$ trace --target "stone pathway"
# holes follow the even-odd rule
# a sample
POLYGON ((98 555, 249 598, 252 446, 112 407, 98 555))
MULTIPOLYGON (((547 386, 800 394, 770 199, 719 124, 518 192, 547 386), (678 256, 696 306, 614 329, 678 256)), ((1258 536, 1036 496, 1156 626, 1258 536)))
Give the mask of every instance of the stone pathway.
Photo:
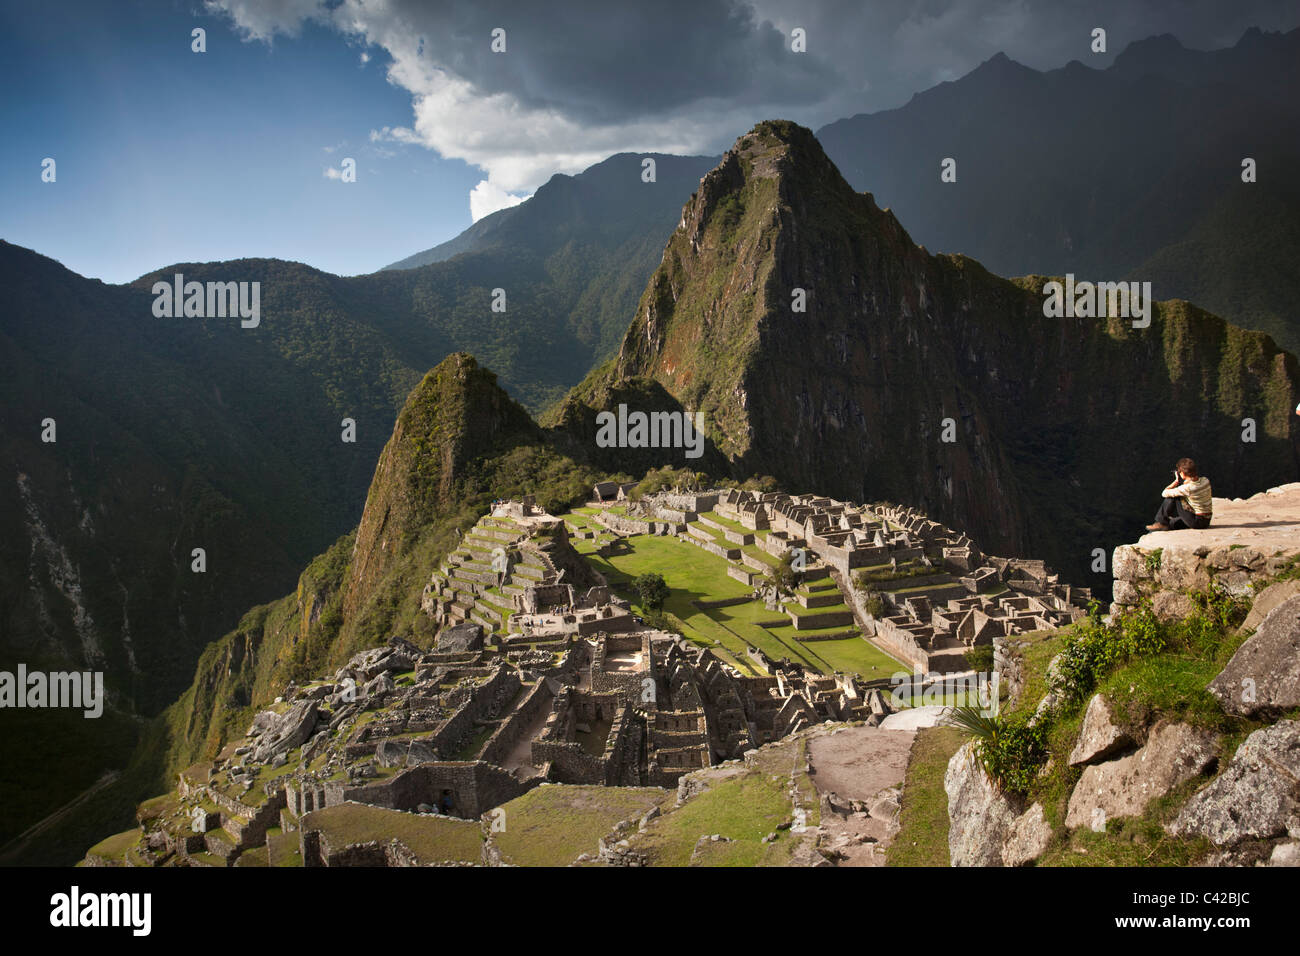
POLYGON ((897 831, 898 802, 915 731, 853 726, 809 740, 809 759, 813 781, 821 797, 822 846, 840 853, 839 866, 884 866, 885 852, 897 831))

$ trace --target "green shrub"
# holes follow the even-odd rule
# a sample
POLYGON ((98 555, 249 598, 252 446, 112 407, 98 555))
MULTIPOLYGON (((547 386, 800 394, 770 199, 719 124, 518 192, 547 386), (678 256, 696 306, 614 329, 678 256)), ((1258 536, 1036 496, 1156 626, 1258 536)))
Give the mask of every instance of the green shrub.
POLYGON ((972 646, 965 654, 966 661, 971 670, 983 673, 991 673, 994 668, 994 650, 992 644, 972 646))
POLYGON ((1046 762, 1049 753, 1046 720, 1032 727, 1029 723, 1030 715, 1022 714, 1010 717, 988 715, 975 705, 952 708, 948 721, 972 738, 974 755, 990 778, 1002 791, 1022 794, 1027 793, 1046 762))
POLYGON ((769 584, 776 587, 778 591, 789 593, 794 591, 800 584, 802 580, 802 574, 794 570, 793 565, 795 555, 793 550, 787 550, 781 558, 780 563, 767 572, 766 577, 769 584))

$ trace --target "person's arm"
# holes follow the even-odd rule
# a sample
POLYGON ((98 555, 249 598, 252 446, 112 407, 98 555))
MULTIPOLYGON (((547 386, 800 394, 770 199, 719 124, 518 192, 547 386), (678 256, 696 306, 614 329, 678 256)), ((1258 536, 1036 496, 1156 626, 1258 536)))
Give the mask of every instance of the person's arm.
POLYGON ((1166 498, 1183 496, 1183 492, 1179 489, 1183 479, 1175 469, 1173 481, 1162 491, 1162 497, 1166 498))

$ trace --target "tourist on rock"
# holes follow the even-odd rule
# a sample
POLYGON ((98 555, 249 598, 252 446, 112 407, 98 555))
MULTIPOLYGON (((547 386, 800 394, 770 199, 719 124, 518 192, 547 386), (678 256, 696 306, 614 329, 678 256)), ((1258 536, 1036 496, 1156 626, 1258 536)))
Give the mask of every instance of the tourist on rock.
POLYGON ((1176 530, 1182 528, 1202 529, 1209 527, 1212 515, 1212 493, 1209 479, 1199 476, 1195 462, 1189 458, 1182 458, 1176 465, 1173 481, 1162 491, 1163 502, 1156 515, 1153 523, 1147 526, 1147 531, 1176 530))

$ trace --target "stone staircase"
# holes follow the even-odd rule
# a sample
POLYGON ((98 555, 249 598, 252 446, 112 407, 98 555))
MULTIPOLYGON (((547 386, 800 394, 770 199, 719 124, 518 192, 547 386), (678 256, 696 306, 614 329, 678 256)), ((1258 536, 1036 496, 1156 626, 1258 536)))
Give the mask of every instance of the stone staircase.
POLYGON ((516 610, 514 598, 524 593, 525 588, 554 582, 560 574, 549 556, 531 544, 529 534, 510 519, 485 516, 472 528, 432 575, 425 589, 423 606, 452 624, 470 621, 480 624, 488 632, 504 633, 508 631, 510 617, 516 610), (498 565, 502 551, 506 553, 509 570, 503 578, 494 568, 494 560, 498 565))

